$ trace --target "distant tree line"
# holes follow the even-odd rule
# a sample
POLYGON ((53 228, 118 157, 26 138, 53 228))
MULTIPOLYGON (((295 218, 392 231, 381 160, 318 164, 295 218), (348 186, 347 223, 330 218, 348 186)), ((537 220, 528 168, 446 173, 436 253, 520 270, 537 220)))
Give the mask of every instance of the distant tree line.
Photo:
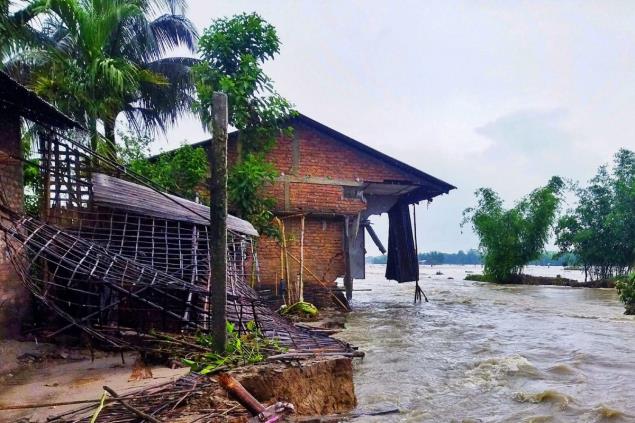
MULTIPOLYGON (((455 253, 449 253, 434 251, 419 253, 418 257, 421 264, 434 265, 446 264, 453 265, 479 265, 483 264, 483 258, 480 252, 476 249, 471 249, 467 251, 460 250, 455 253)), ((544 252, 539 258, 528 263, 530 265, 553 266, 575 266, 579 263, 579 259, 572 253, 544 252)), ((372 264, 386 264, 387 258, 386 254, 381 256, 374 256, 368 257, 368 262, 372 264)))

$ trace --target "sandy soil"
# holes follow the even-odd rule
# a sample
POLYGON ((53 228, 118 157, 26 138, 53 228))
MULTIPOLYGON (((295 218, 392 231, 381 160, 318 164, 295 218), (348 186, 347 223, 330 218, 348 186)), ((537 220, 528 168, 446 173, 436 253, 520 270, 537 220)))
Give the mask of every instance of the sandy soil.
MULTIPOLYGON (((134 353, 124 354, 126 364, 122 364, 121 354, 96 353, 95 360, 91 361, 88 351, 59 349, 49 344, 38 344, 29 342, 1 341, 0 349, 0 406, 63 402, 81 400, 99 399, 103 392, 102 386, 107 385, 120 394, 124 394, 132 390, 163 383, 180 377, 188 372, 188 368, 171 369, 164 367, 152 367, 153 378, 136 381, 129 380, 132 372, 132 366, 138 356, 134 353)), ((78 407, 82 404, 21 410, 0 411, 0 422, 14 422, 22 418, 34 422, 46 421, 47 416, 59 414, 78 407)))

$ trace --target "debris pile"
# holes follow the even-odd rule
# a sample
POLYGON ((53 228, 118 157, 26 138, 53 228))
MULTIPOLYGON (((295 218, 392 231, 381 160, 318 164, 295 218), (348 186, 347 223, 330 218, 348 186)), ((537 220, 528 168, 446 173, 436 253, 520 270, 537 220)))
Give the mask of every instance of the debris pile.
MULTIPOLYGON (((130 348, 142 351, 164 351, 168 348, 192 349, 196 347, 188 336, 207 331, 211 324, 211 299, 213 283, 210 279, 208 237, 209 210, 206 206, 164 193, 112 162, 62 134, 57 134, 41 143, 39 168, 44 179, 41 218, 29 217, 10 208, 0 200, 0 232, 4 235, 9 255, 25 286, 56 318, 48 322, 46 335, 52 337, 66 331, 81 330, 92 339, 118 349, 130 348), (134 182, 118 178, 115 174, 138 179, 134 182), (100 174, 90 170, 99 161, 100 174)), ((228 262, 227 307, 229 320, 239 333, 254 324, 264 336, 274 339, 293 352, 352 352, 348 345, 321 334, 297 327, 264 305, 251 285, 257 283, 257 257, 253 245, 257 233, 250 223, 234 217, 228 217, 228 262)))

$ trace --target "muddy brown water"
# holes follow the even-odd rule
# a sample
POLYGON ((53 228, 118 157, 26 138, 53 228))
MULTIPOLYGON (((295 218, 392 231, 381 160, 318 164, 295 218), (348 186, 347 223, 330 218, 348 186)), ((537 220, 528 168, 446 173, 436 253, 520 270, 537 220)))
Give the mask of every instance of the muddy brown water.
MULTIPOLYGON (((397 407, 400 413, 372 417, 366 416, 355 418, 359 422, 635 422, 635 317, 625 315, 614 290, 544 286, 505 286, 461 280, 469 272, 478 272, 478 266, 439 266, 421 268, 423 287, 431 302, 413 306, 414 284, 400 284, 384 280, 384 266, 373 265, 367 267, 367 280, 355 282, 355 288, 372 288, 371 292, 354 292, 354 309, 341 336, 367 353, 366 357, 355 364, 355 387, 359 403, 358 413, 397 407)), ((560 275, 580 280, 580 273, 557 268, 530 267, 528 273, 549 276, 560 275)))

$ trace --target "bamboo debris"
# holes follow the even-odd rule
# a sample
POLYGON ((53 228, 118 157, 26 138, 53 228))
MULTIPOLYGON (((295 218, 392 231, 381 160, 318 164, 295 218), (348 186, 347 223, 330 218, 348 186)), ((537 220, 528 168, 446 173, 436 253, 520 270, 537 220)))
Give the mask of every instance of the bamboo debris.
MULTIPOLYGON (((201 407, 196 404, 201 401, 207 402, 206 397, 218 384, 213 378, 191 373, 174 381, 167 382, 156 386, 145 388, 117 397, 113 396, 105 400, 105 406, 99 414, 97 422, 135 423, 140 421, 165 422, 173 421, 175 417, 181 414, 186 407, 196 406, 196 411, 201 411, 201 407), (149 417, 141 417, 141 413, 149 417)), ((86 423, 90 421, 90 417, 100 399, 94 399, 88 405, 48 418, 49 423, 86 423)), ((231 402, 215 403, 215 408, 207 413, 208 421, 217 416, 244 416, 245 412, 241 410, 237 404, 231 402)))
MULTIPOLYGON (((51 338, 65 331, 81 330, 100 343, 119 349, 126 348, 165 352, 173 348, 185 349, 194 342, 193 333, 209 331, 213 309, 210 300, 213 290, 210 277, 210 263, 213 257, 209 244, 209 226, 191 218, 191 213, 174 213, 174 219, 165 216, 170 208, 185 207, 180 200, 158 194, 151 199, 161 213, 139 214, 143 207, 129 208, 130 198, 124 198, 119 205, 95 202, 90 169, 91 157, 83 155, 73 144, 60 139, 51 139, 50 154, 39 154, 47 160, 41 168, 49 177, 47 222, 15 213, 0 202, 4 214, 0 224, 0 230, 9 239, 7 252, 23 283, 39 301, 64 321, 49 334, 51 338), (183 332, 182 341, 167 340, 156 334, 183 332), (43 277, 41 269, 49 269, 43 277)), ((319 349, 346 351, 350 349, 345 343, 295 326, 265 306, 254 289, 249 286, 249 262, 254 259, 253 238, 243 233, 227 230, 227 320, 235 324, 239 335, 247 330, 247 324, 253 321, 264 336, 279 340, 281 345, 297 351, 319 349)), ((102 175, 99 180, 107 180, 110 188, 122 186, 125 192, 144 192, 152 189, 102 175)), ((289 254, 284 233, 284 224, 280 221, 282 234, 281 269, 289 281, 289 254)), ((289 301, 297 296, 299 292, 290 292, 289 301)))
MULTIPOLYGON (((313 272, 307 267, 303 265, 303 267, 307 272, 311 276, 324 288, 329 292, 329 293, 336 301, 340 305, 344 311, 349 311, 349 307, 343 303, 337 295, 332 292, 330 288, 326 285, 322 279, 321 279, 313 272)), ((293 254, 289 253, 290 257, 299 264, 301 263, 300 259, 296 258, 293 254)))
POLYGON ((161 421, 145 413, 137 408, 132 406, 125 401, 121 398, 119 396, 114 390, 107 386, 103 386, 103 389, 111 395, 113 399, 122 405, 126 409, 130 411, 135 415, 144 420, 146 420, 152 423, 161 423, 161 421))

